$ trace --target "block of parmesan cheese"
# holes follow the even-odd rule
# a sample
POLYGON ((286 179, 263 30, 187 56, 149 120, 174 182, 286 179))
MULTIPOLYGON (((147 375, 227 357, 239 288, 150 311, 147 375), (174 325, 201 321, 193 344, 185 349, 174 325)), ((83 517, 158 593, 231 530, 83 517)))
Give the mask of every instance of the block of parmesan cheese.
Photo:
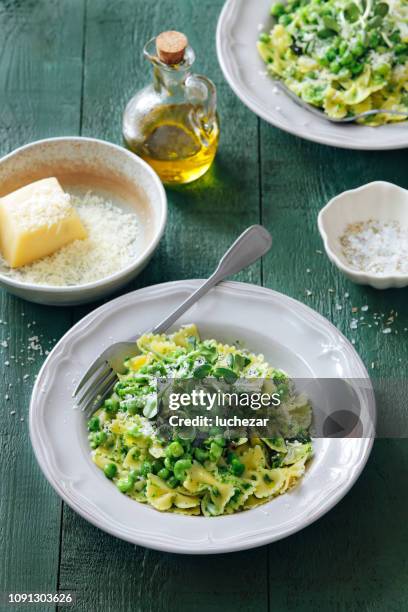
POLYGON ((71 204, 69 194, 64 192, 57 178, 51 177, 34 182, 0 199, 0 249, 4 258, 12 268, 19 267, 51 254, 74 240, 87 238, 87 233, 75 209, 71 204))

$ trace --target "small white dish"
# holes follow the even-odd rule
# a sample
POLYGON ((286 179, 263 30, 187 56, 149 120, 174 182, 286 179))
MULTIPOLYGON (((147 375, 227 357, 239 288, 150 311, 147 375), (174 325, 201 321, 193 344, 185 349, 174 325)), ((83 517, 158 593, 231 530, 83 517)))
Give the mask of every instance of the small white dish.
POLYGON ((220 15, 217 28, 217 53, 219 62, 224 75, 231 88, 244 104, 260 117, 271 124, 287 132, 308 140, 328 145, 349 149, 374 150, 383 150, 404 148, 408 147, 408 121, 374 127, 353 124, 339 125, 314 115, 306 109, 301 107, 275 86, 273 79, 267 74, 266 65, 259 56, 256 45, 260 32, 270 30, 272 26, 270 11, 273 0, 227 0, 220 15))
POLYGON ((73 408, 72 391, 89 365, 110 344, 136 335, 152 327, 196 289, 200 281, 190 280, 162 284, 138 290, 107 303, 84 318, 67 333, 50 353, 37 378, 30 405, 30 436, 36 457, 45 476, 62 499, 89 522, 115 536, 136 544, 164 551, 189 554, 223 553, 256 547, 285 537, 309 525, 328 511, 349 491, 364 467, 372 449, 375 400, 367 371, 352 345, 331 323, 305 305, 274 291, 245 283, 226 282, 216 287, 185 314, 175 326, 195 321, 203 338, 215 338, 228 343, 239 340, 250 349, 264 354, 271 363, 298 378, 339 378, 364 381, 365 389, 361 401, 362 437, 314 439, 315 455, 304 477, 295 489, 257 508, 236 514, 211 518, 185 516, 157 511, 120 493, 91 460, 84 412, 73 408))
POLYGON ((349 225, 370 220, 376 220, 383 222, 398 221, 401 227, 408 227, 408 191, 391 183, 383 181, 376 181, 342 193, 331 200, 320 212, 318 218, 318 226, 328 258, 351 280, 356 283, 370 285, 376 289, 401 288, 408 285, 408 273, 381 274, 365 272, 353 268, 347 261, 343 253, 340 239, 349 225))
POLYGON ((133 262, 128 266, 111 275, 94 282, 80 285, 59 287, 19 282, 6 274, 0 273, 0 284, 11 293, 30 301, 51 305, 75 305, 96 300, 120 288, 139 274, 149 261, 164 232, 167 216, 167 199, 162 183, 152 168, 136 155, 117 145, 97 139, 78 137, 60 137, 47 139, 31 143, 20 148, 0 159, 0 197, 5 195, 33 181, 56 175, 66 191, 79 194, 88 191, 105 198, 125 210, 135 212, 142 228, 140 246, 133 262))

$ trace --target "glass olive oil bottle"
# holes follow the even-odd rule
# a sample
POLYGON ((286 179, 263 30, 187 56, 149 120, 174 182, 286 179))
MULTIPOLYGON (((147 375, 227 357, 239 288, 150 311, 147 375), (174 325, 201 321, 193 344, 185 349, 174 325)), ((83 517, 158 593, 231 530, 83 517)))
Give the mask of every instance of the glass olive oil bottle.
POLYGON ((217 150, 219 138, 219 123, 216 107, 216 90, 214 84, 207 77, 190 73, 195 56, 184 34, 176 32, 165 32, 147 43, 144 49, 144 55, 153 64, 153 83, 140 91, 128 102, 123 119, 123 135, 127 147, 150 164, 166 184, 180 184, 192 182, 202 176, 211 166, 217 150))

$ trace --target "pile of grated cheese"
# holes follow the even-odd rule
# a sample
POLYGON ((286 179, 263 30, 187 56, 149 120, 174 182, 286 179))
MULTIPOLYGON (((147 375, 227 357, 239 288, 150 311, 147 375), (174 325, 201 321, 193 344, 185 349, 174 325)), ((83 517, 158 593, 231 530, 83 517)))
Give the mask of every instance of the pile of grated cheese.
POLYGON ((340 240, 343 250, 343 254, 348 263, 354 268, 361 271, 379 274, 408 273, 408 228, 402 228, 396 220, 383 223, 377 220, 370 220, 349 225, 340 240))
POLYGON ((90 192, 82 197, 70 195, 70 204, 75 207, 80 218, 88 233, 88 237, 83 240, 76 240, 49 256, 27 265, 12 270, 2 258, 0 262, 0 272, 12 278, 21 282, 52 286, 66 286, 81 285, 99 280, 115 273, 131 264, 140 249, 140 241, 141 237, 139 223, 136 215, 128 212, 101 197, 90 192))

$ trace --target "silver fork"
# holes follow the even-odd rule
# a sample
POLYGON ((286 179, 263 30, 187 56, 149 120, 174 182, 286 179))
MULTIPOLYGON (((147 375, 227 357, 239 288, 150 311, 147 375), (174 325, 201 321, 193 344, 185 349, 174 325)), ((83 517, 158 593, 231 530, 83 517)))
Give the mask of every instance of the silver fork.
POLYGON ((296 94, 289 89, 281 80, 274 80, 274 84, 290 97, 294 102, 303 108, 307 109, 310 112, 315 115, 325 119, 330 122, 335 123, 349 123, 354 122, 358 119, 380 114, 387 114, 404 117, 408 120, 408 111, 404 112, 395 110, 377 109, 372 109, 352 116, 340 118, 333 118, 329 116, 323 111, 309 104, 303 100, 296 94))
MULTIPOLYGON (((149 332, 155 334, 161 334, 168 330, 184 313, 213 287, 230 275, 237 273, 253 263, 268 252, 272 244, 272 237, 266 229, 259 225, 253 225, 245 230, 222 257, 215 271, 206 281, 172 312, 149 332)), ((97 409, 112 391, 117 379, 117 375, 125 373, 124 360, 139 354, 135 339, 131 341, 115 343, 102 352, 85 373, 73 393, 77 406, 86 412, 97 409)))

